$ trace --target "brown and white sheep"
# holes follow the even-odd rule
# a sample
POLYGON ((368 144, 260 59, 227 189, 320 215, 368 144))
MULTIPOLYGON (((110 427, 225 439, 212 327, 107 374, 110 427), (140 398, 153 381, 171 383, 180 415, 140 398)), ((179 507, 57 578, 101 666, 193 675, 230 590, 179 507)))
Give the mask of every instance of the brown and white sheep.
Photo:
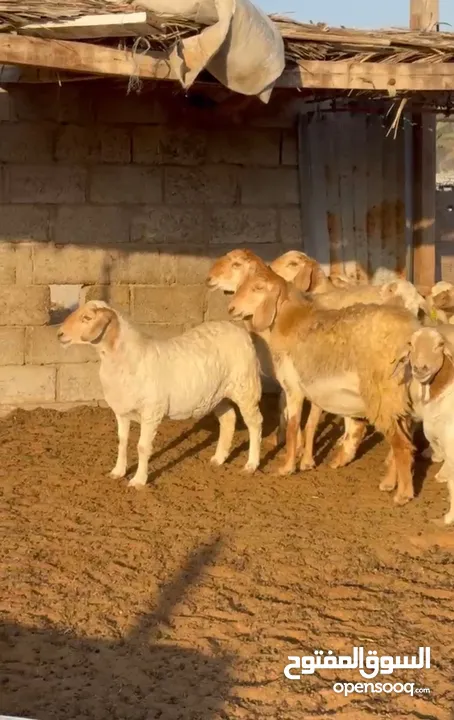
POLYGON ((387 473, 380 485, 380 490, 391 491, 398 487, 394 501, 400 506, 413 498, 412 469, 413 448, 410 431, 412 419, 407 387, 393 376, 392 365, 405 338, 409 338, 420 325, 415 317, 405 308, 391 306, 357 305, 337 310, 324 310, 317 307, 314 301, 301 297, 297 299, 290 293, 288 284, 267 267, 246 279, 230 301, 229 310, 233 318, 249 320, 256 332, 270 331, 269 344, 272 352, 278 379, 286 393, 288 417, 287 426, 287 465, 289 469, 296 466, 296 432, 300 422, 303 398, 307 397, 317 406, 330 413, 357 418, 365 418, 385 436, 391 447, 387 473))

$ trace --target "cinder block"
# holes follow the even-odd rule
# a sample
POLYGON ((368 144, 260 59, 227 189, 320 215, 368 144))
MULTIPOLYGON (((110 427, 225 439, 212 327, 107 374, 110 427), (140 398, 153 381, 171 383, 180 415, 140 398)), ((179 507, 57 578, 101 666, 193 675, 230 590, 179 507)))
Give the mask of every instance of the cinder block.
POLYGON ((50 299, 49 287, 31 286, 4 285, 0 287, 0 325, 15 325, 19 326, 30 325, 42 325, 49 321, 50 299))
POLYGON ((166 278, 172 266, 172 261, 170 257, 164 253, 156 252, 139 251, 135 252, 126 250, 127 251, 117 253, 111 268, 110 278, 113 283, 134 283, 154 285, 158 285, 166 283, 166 278))
POLYGON ((55 389, 56 369, 52 366, 46 366, 19 365, 0 367, 0 396, 2 404, 13 404, 16 406, 26 402, 40 403, 43 402, 53 402, 55 399, 55 389))
POLYGON ((227 244, 238 245, 254 243, 276 242, 277 236, 277 219, 276 210, 261 208, 243 208, 236 206, 231 208, 217 208, 212 211, 211 226, 211 242, 215 244, 227 244))
POLYGON ((43 326, 41 327, 30 327, 26 329, 25 356, 25 362, 28 364, 45 365, 52 364, 81 363, 91 361, 95 361, 97 358, 95 351, 92 347, 83 345, 72 346, 65 348, 57 341, 57 332, 58 328, 55 326, 43 326))
POLYGON ((219 291, 213 291, 207 293, 207 307, 205 315, 205 320, 227 320, 229 317, 227 310, 228 305, 232 296, 228 296, 219 291))
POLYGON ((280 152, 280 132, 276 130, 262 130, 257 128, 245 129, 235 128, 234 130, 226 131, 219 130, 208 135, 208 162, 237 164, 247 166, 251 165, 264 166, 279 166, 280 152))
POLYGON ((104 125, 90 125, 86 126, 76 125, 60 125, 56 140, 56 160, 71 163, 91 163, 95 162, 110 163, 129 163, 131 159, 131 140, 128 129, 104 125))
POLYGON ((96 203, 124 203, 137 204, 158 203, 162 202, 162 173, 160 169, 128 165, 122 166, 101 166, 91 169, 90 200, 96 203))
POLYGON ((80 304, 93 300, 102 300, 110 305, 123 314, 129 315, 130 311, 130 290, 128 285, 94 285, 82 288, 80 298, 80 304))
POLYGON ((57 213, 54 232, 54 241, 58 244, 70 243, 80 245, 91 245, 125 243, 129 241, 129 221, 130 215, 127 208, 116 206, 97 207, 91 206, 65 206, 57 208, 57 213))
POLYGON ((144 334, 156 340, 162 340, 169 339, 182 334, 185 330, 185 326, 181 325, 155 324, 135 324, 135 326, 141 330, 144 334))
POLYGON ((43 163, 52 162, 53 158, 53 129, 50 124, 42 123, 3 123, 0 135, 0 162, 15 163, 43 163))
POLYGON ((138 93, 132 92, 128 94, 125 87, 116 88, 109 85, 104 90, 96 93, 95 102, 95 109, 97 120, 102 123, 129 124, 156 124, 167 121, 167 115, 164 111, 162 104, 156 97, 156 91, 138 93))
POLYGON ((16 280, 16 247, 14 244, 6 243, 0 243, 0 285, 14 284, 16 280))
POLYGON ((85 202, 86 170, 77 166, 47 165, 12 165, 7 168, 9 184, 9 195, 11 203, 44 203, 48 204, 59 203, 80 203, 85 202))
POLYGON ((22 205, 4 205, 1 210, 0 235, 0 241, 22 242, 25 241, 47 241, 49 238, 49 231, 50 221, 48 208, 37 207, 32 205, 28 206, 22 205))
POLYGON ((185 243, 203 244, 206 237, 206 226, 204 209, 199 207, 168 207, 153 207, 141 208, 133 217, 131 227, 131 241, 164 244, 185 243))
POLYGON ((29 285, 33 284, 33 256, 34 242, 23 242, 15 244, 16 252, 15 251, 16 261, 16 277, 15 281, 17 285, 29 285))
POLYGON ((109 282, 110 278, 109 272, 113 261, 113 252, 104 249, 91 247, 57 246, 50 244, 38 245, 34 248, 33 270, 34 282, 38 284, 57 284, 61 283, 76 284, 93 284, 105 282, 109 282))
POLYGON ((282 206, 295 204, 299 204, 298 181, 298 174, 296 168, 282 168, 272 169, 243 169, 241 177, 241 200, 243 204, 250 205, 282 206))
POLYGON ((294 166, 298 166, 297 130, 293 128, 290 130, 283 131, 282 140, 282 157, 281 161, 283 165, 294 166))
POLYGON ((65 402, 91 401, 103 399, 103 393, 99 377, 99 362, 88 362, 90 363, 72 364, 61 365, 58 369, 57 380, 57 400, 65 402))
POLYGON ((4 89, 0 89, 0 122, 8 121, 13 119, 12 107, 12 103, 10 93, 4 89))
POLYGON ((194 131, 185 127, 173 128, 166 126, 143 126, 135 128, 133 135, 133 161, 137 163, 152 164, 198 165, 206 161, 206 133, 194 131))
POLYGON ((161 287, 136 286, 131 288, 132 292, 132 316, 135 321, 141 323, 155 323, 176 324, 197 323, 202 321, 205 290, 204 286, 183 286, 161 287))
POLYGON ((283 251, 287 250, 289 246, 296 247, 294 248, 303 250, 303 235, 301 225, 301 216, 299 208, 288 208, 279 211, 280 219, 280 238, 283 244, 287 246, 283 251))
POLYGON ((200 248, 198 254, 179 254, 174 256, 174 282, 181 285, 187 285, 204 284, 213 262, 212 258, 208 257, 205 253, 204 249, 200 248))
POLYGON ((237 169, 230 166, 213 165, 194 168, 165 167, 165 202, 169 204, 182 205, 198 205, 202 204, 231 205, 235 201, 237 194, 237 169))
POLYGON ((24 87, 12 87, 10 93, 12 100, 13 115, 12 119, 33 121, 50 120, 55 122, 84 124, 93 122, 92 100, 97 92, 97 88, 85 83, 41 84, 29 84, 24 87))
POLYGON ((25 328, 7 327, 0 327, 0 365, 20 365, 24 363, 25 343, 25 328))

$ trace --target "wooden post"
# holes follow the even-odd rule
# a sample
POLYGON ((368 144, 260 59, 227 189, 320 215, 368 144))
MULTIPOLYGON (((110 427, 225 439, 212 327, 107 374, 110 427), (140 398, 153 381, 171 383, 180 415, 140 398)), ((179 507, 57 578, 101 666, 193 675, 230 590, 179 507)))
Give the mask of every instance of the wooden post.
MULTIPOLYGON (((436 280, 436 153, 436 116, 419 112, 412 115, 413 130, 412 137, 412 170, 413 174, 412 207, 413 271, 413 282, 423 292, 427 292, 436 280)), ((410 0, 410 28, 414 30, 436 30, 438 21, 439 0, 410 0)))

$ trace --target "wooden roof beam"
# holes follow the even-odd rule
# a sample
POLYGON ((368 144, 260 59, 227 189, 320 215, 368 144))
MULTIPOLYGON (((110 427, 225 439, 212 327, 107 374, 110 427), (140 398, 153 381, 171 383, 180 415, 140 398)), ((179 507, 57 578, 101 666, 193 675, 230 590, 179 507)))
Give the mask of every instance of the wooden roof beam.
MULTIPOLYGON (((60 40, 5 34, 0 34, 0 65, 14 65, 24 67, 38 67, 75 73, 123 77, 134 75, 145 79, 176 80, 165 53, 144 54, 77 41, 60 40)), ((452 91, 454 87, 454 63, 381 63, 346 61, 302 61, 300 66, 286 69, 276 83, 276 87, 293 89, 360 90, 397 92, 406 91, 452 91)))

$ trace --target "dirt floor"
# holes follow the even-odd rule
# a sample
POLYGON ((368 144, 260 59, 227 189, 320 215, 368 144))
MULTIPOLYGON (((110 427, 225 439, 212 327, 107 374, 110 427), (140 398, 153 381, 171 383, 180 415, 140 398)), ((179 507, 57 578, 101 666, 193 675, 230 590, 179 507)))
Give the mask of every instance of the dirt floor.
MULTIPOLYGON (((328 420, 318 444, 318 470, 283 478, 275 473, 282 458, 264 445, 262 471, 251 478, 240 473, 246 458, 246 433, 242 428, 236 437, 236 450, 231 461, 219 470, 208 463, 214 451, 216 426, 210 418, 200 423, 164 423, 159 434, 147 489, 137 491, 107 477, 116 455, 115 423, 111 411, 85 408, 60 414, 52 411, 18 412, 0 422, 0 507, 2 534, 0 546, 0 714, 21 715, 40 720, 138 720, 303 719, 323 716, 352 720, 374 717, 436 719, 454 718, 454 531, 440 531, 431 521, 447 510, 447 488, 432 479, 436 468, 417 463, 417 484, 427 474, 417 499, 403 508, 395 508, 391 497, 377 490, 387 448, 375 438, 366 441, 363 455, 349 467, 334 472, 326 466, 326 457, 338 432, 328 420), (432 691, 426 696, 357 694, 346 698, 331 689, 335 681, 366 682, 355 671, 325 670, 292 682, 282 675, 289 655, 313 654, 315 648, 350 654, 354 645, 392 655, 415 654, 421 645, 431 647, 432 667, 428 670, 395 670, 392 682, 413 682, 432 691)), ((136 429, 131 439, 130 465, 135 464, 136 429)), ((274 417, 273 401, 268 399, 265 411, 267 421, 274 417)))

